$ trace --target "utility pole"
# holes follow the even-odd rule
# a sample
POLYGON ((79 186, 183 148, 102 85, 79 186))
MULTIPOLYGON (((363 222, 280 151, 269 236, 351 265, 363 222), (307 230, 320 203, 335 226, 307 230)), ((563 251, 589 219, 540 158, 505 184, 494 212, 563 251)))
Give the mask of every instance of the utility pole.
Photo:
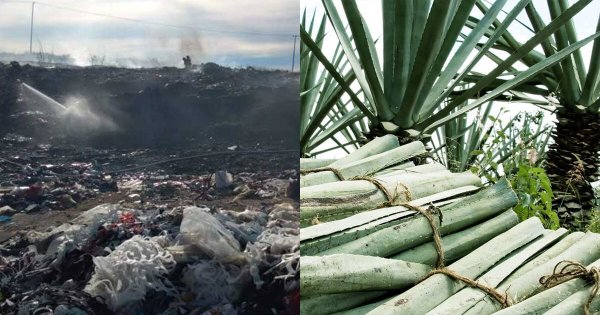
POLYGON ((30 55, 32 52, 32 46, 33 30, 34 12, 35 2, 32 2, 31 15, 30 33, 30 55))
POLYGON ((293 35, 294 39, 293 54, 292 63, 291 72, 293 72, 294 71, 295 61, 296 43, 296 41, 298 37, 298 35, 293 35))

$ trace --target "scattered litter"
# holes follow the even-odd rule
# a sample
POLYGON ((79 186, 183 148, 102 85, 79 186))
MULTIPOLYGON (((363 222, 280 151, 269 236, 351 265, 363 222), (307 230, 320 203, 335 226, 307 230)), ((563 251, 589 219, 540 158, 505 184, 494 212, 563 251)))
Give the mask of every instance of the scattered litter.
POLYGON ((66 223, 58 227, 43 235, 42 237, 47 237, 41 243, 47 243, 50 239, 46 252, 46 256, 55 258, 59 264, 66 254, 79 246, 94 236, 100 226, 106 223, 115 221, 117 217, 117 207, 114 205, 100 205, 81 214, 70 223, 66 223))
POLYGON ((212 260, 204 260, 198 263, 188 265, 183 272, 183 277, 186 287, 193 296, 192 304, 197 307, 204 309, 211 307, 230 305, 233 303, 237 303, 251 281, 250 277, 246 270, 234 265, 223 265, 222 263, 212 260))
POLYGON ((186 312, 221 312, 225 314, 249 314, 269 312, 273 309, 283 313, 298 302, 294 297, 299 289, 299 212, 297 204, 280 203, 275 205, 241 211, 226 210, 202 206, 175 208, 169 211, 140 211, 113 204, 104 204, 86 211, 71 221, 45 232, 29 232, 0 246, 0 290, 3 300, 0 305, 0 311, 9 312, 19 309, 30 309, 37 299, 44 308, 55 313, 77 314, 100 305, 100 309, 129 314, 154 312, 159 309, 166 314, 186 312), (47 292, 61 301, 56 303, 46 299, 42 292, 47 292), (73 291, 79 292, 68 297, 58 297, 73 291))
POLYGON ((175 263, 173 256, 154 241, 145 239, 137 235, 120 245, 106 257, 94 257, 94 274, 84 289, 89 295, 102 297, 113 311, 121 310, 134 309, 136 305, 132 305, 143 301, 148 291, 152 290, 165 293, 169 296, 177 296, 177 291, 165 277, 174 267, 175 263))

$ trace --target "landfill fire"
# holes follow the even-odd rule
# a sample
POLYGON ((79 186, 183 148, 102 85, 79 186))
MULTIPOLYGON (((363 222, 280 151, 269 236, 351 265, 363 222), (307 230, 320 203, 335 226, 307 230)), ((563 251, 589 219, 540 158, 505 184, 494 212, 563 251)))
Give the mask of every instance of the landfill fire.
POLYGON ((0 314, 294 314, 299 308, 299 229, 297 136, 297 131, 298 75, 285 72, 226 68, 210 63, 189 71, 178 69, 61 68, 51 69, 0 63, 0 314))

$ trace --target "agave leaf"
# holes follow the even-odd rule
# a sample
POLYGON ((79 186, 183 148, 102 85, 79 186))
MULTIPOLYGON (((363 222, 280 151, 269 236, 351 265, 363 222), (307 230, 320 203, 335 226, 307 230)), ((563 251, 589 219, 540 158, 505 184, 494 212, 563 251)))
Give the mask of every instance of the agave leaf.
MULTIPOLYGON (((598 97, 600 93, 600 40, 596 39, 594 42, 590 62, 589 71, 584 84, 581 101, 582 104, 592 104, 594 97, 598 97)), ((597 32, 600 32, 600 16, 598 22, 596 29, 597 32)))
MULTIPOLYGON (((322 237, 363 225, 402 212, 410 212, 407 214, 413 214, 414 212, 402 206, 397 207, 383 208, 367 212, 359 213, 353 216, 340 220, 333 221, 307 227, 301 229, 300 236, 301 242, 322 237)), ((413 206, 421 206, 458 195, 479 190, 478 186, 465 186, 445 191, 422 198, 411 201, 408 203, 413 206)))
MULTIPOLYGON (((564 93, 563 97, 570 103, 574 103, 579 97, 580 92, 579 81, 572 58, 569 56, 568 58, 564 58, 561 62, 562 74, 565 79, 561 80, 567 84, 561 91, 564 93)), ((569 46, 569 40, 566 27, 561 27, 554 34, 557 46, 557 50, 562 50, 569 46)), ((563 0, 556 0, 552 1, 547 1, 550 14, 552 19, 556 19, 563 11, 560 4, 563 0)), ((564 25, 568 25, 571 20, 570 18, 564 25)))
POLYGON ((343 49, 348 60, 357 77, 357 80, 361 88, 364 92, 368 104, 375 104, 371 90, 361 69, 361 64, 355 53, 351 43, 351 38, 346 32, 343 22, 332 0, 323 0, 322 2, 328 18, 332 25, 340 44, 343 49))
MULTIPOLYGON (((553 307, 566 299, 571 299, 569 297, 585 287, 585 293, 585 299, 576 303, 576 308, 571 312, 574 314, 578 314, 581 310, 582 305, 586 302, 589 297, 590 288, 586 288, 590 284, 586 279, 578 278, 563 283, 543 291, 519 303, 495 313, 498 315, 509 315, 544 314, 552 308, 553 311, 561 310, 561 312, 556 314, 567 314, 568 312, 560 307, 554 309, 553 307)), ((597 260, 586 267, 589 269, 593 267, 600 268, 600 260, 597 260)))
MULTIPOLYGON (((535 256, 546 248, 556 242, 569 232, 565 229, 561 229, 553 231, 546 235, 520 249, 514 254, 491 269, 477 279, 477 281, 491 287, 497 287, 503 279, 531 258, 535 256)), ((436 314, 442 315, 461 314, 465 312, 477 301, 486 297, 485 292, 475 288, 467 287, 447 299, 429 312, 427 314, 431 315, 436 314)))
POLYGON ((433 267, 427 265, 377 257, 346 254, 338 254, 326 256, 302 256, 299 261, 303 268, 300 277, 302 289, 300 294, 304 297, 314 295, 352 292, 357 291, 369 291, 402 289, 410 286, 424 278, 433 267))
POLYGON ((450 7, 451 1, 443 0, 435 0, 432 6, 425 26, 424 33, 429 35, 427 40, 421 40, 414 63, 411 69, 406 92, 402 101, 403 105, 402 113, 398 113, 393 121, 402 128, 410 128, 413 124, 412 117, 416 107, 419 94, 424 85, 430 70, 441 47, 444 39, 445 29, 447 21, 450 17, 450 7))
MULTIPOLYGON (((423 216, 418 216, 396 225, 384 228, 355 240, 319 253, 321 255, 340 253, 348 253, 386 257, 423 243, 432 239, 431 228, 427 220, 423 216)), ((439 217, 435 220, 442 235, 452 233, 486 219, 499 213, 516 204, 516 196, 505 179, 485 190, 481 191, 462 200, 441 208, 443 219, 440 226, 439 217), (472 211, 476 207, 478 211, 472 211), (502 196, 498 195, 501 191, 502 196)))
MULTIPOLYGON (((499 235, 451 265, 448 268, 465 277, 476 278, 503 258, 520 247, 528 243, 542 234, 544 230, 538 218, 531 218, 517 225, 505 233, 499 235)), ((426 313, 466 285, 441 274, 435 274, 368 313, 369 314, 421 314, 426 313)))
MULTIPOLYGON (((442 237, 442 247, 444 250, 444 261, 448 264, 453 262, 463 257, 476 248, 500 234, 505 232, 520 222, 517 216, 513 211, 506 211, 484 222, 458 232, 442 237)), ((420 263, 435 266, 438 256, 437 251, 433 242, 429 242, 404 251, 392 257, 394 259, 399 259, 404 261, 420 263)))
MULTIPOLYGON (((600 235, 589 232, 576 243, 560 254, 534 269, 511 281, 505 281, 497 288, 502 292, 506 291, 512 298, 517 303, 524 300, 541 289, 541 285, 539 281, 541 277, 552 273, 556 264, 564 260, 569 260, 578 262, 585 265, 589 264, 600 258, 600 235)), ((500 306, 488 299, 484 298, 477 303, 464 314, 474 315, 475 314, 488 314, 500 310, 500 306)))
MULTIPOLYGON (((596 38, 600 36, 600 32, 598 32, 560 51, 543 61, 534 65, 521 73, 511 80, 501 85, 484 96, 474 101, 468 105, 451 114, 428 125, 423 130, 424 133, 431 129, 439 126, 449 120, 467 112, 472 109, 477 107, 509 89, 520 84, 530 78, 535 76, 548 67, 559 62, 563 59, 568 57, 574 51, 580 48, 596 38)), ((443 109, 435 115, 430 118, 437 117, 438 115, 445 110, 443 109)), ((486 79, 482 79, 481 83, 486 79)))

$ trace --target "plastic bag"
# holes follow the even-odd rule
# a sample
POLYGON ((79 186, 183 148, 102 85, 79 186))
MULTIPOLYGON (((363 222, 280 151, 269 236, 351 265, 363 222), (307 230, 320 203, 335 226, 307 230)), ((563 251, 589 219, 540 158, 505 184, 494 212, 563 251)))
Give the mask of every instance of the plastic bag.
POLYGON ((183 273, 182 279, 189 291, 193 293, 195 297, 193 304, 201 309, 211 307, 228 305, 237 302, 242 295, 251 280, 247 266, 241 267, 233 265, 225 265, 213 260, 205 260, 192 265, 187 266, 183 273))
POLYGON ((49 244, 46 250, 46 255, 51 257, 56 256, 55 264, 60 264, 66 254, 95 235, 99 227, 105 223, 114 221, 118 218, 117 211, 119 206, 111 204, 102 204, 84 212, 77 217, 70 223, 62 224, 43 236, 50 240, 49 244))
POLYGON ((275 227, 264 231, 257 239, 256 243, 266 245, 265 251, 268 247, 268 253, 276 255, 280 255, 288 253, 292 253, 298 250, 298 245, 300 240, 297 234, 289 233, 294 231, 275 227))
POLYGON ((222 263, 233 263, 242 264, 246 261, 245 257, 240 250, 240 245, 231 232, 213 216, 201 208, 195 207, 188 207, 183 210, 183 217, 180 229, 180 243, 184 245, 189 245, 187 255, 193 255, 195 251, 201 252, 222 263))

